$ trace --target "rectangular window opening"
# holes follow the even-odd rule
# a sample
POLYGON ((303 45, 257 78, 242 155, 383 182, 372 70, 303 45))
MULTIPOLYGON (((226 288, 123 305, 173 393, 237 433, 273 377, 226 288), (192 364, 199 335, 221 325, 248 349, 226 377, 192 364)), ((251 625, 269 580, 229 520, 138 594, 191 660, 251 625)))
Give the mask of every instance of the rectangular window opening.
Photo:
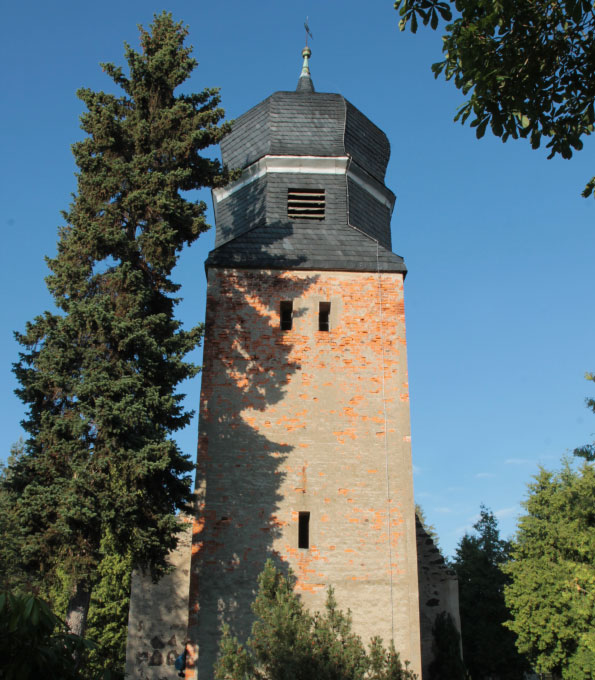
POLYGON ((304 511, 300 511, 299 514, 298 541, 298 547, 301 549, 309 549, 309 532, 310 512, 304 511))
POLYGON ((293 305, 293 301, 280 301, 280 324, 281 330, 288 331, 292 329, 293 305))
POLYGON ((331 302, 319 302, 319 331, 323 331, 328 332, 330 329, 330 314, 331 302))
POLYGON ((298 220, 296 219, 323 220, 325 217, 325 189, 288 189, 287 213, 289 219, 298 220))

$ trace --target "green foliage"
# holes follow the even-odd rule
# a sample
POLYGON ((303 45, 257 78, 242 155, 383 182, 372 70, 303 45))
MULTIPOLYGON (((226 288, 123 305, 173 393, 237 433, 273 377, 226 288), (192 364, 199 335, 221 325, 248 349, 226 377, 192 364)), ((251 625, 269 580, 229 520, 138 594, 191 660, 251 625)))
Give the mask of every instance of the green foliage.
POLYGON ((433 660, 429 668, 429 680, 468 680, 468 675, 461 654, 461 637, 449 613, 441 612, 435 620, 432 631, 433 639, 433 660))
POLYGON ((80 118, 87 137, 72 147, 79 170, 78 189, 59 234, 57 257, 47 260, 51 271, 46 281, 59 313, 45 312, 16 337, 24 349, 14 370, 21 387, 16 391, 29 410, 23 424, 29 437, 4 476, 3 486, 14 501, 14 517, 21 539, 20 566, 32 579, 45 582, 60 569, 70 580, 74 591, 87 596, 98 580, 103 538, 109 534, 113 553, 158 576, 167 569, 166 556, 176 544, 179 524, 175 514, 189 502, 192 464, 170 436, 189 423, 192 414, 184 410, 178 385, 199 370, 183 358, 201 339, 202 327, 184 330, 174 316, 179 286, 170 279, 180 251, 207 228, 204 202, 188 200, 185 191, 224 184, 228 176, 218 161, 202 157, 198 152, 218 142, 230 126, 219 124, 223 116, 216 90, 208 89, 196 94, 175 93, 197 65, 184 43, 188 30, 165 13, 155 17, 148 31, 141 29, 141 54, 126 46, 129 75, 111 63, 102 67, 123 93, 119 96, 83 89, 78 94, 88 109, 80 118))
POLYGON ((459 597, 463 650, 463 657, 471 678, 475 680, 497 676, 503 680, 517 680, 529 669, 527 663, 519 654, 515 646, 515 635, 503 626, 510 616, 504 598, 504 588, 509 579, 501 569, 510 560, 510 543, 500 538, 497 520, 493 513, 482 505, 479 519, 474 526, 475 535, 465 534, 459 543, 452 566, 456 572, 459 583, 459 597))
POLYGON ((408 661, 402 662, 399 654, 395 649, 393 641, 391 640, 387 649, 384 648, 382 640, 378 637, 374 637, 370 642, 368 654, 368 663, 369 669, 366 675, 366 680, 415 680, 419 677, 410 670, 408 661))
POLYGON ((19 529, 15 509, 17 496, 10 488, 8 483, 10 479, 10 467, 22 452, 24 446, 21 440, 12 446, 6 465, 0 463, 0 534, 1 538, 0 543, 0 589, 13 590, 24 586, 25 576, 19 569, 20 540, 19 529))
POLYGON ((415 505, 415 510, 416 516, 426 532, 431 538, 436 548, 439 548, 439 538, 435 526, 430 524, 429 523, 425 515, 423 508, 417 503, 415 505))
POLYGON ((294 580, 292 576, 284 576, 269 560, 259 578, 259 590, 252 608, 256 616, 251 636, 245 646, 232 636, 228 626, 224 627, 215 674, 216 680, 339 680, 412 680, 417 677, 402 663, 392 643, 387 651, 379 638, 372 639, 368 653, 360 638, 352 632, 351 615, 339 610, 331 588, 329 590, 324 612, 311 615, 294 592, 294 580))
POLYGON ((595 470, 588 462, 578 469, 565 459, 561 471, 553 472, 542 469, 529 486, 529 494, 523 505, 527 513, 520 518, 511 560, 505 567, 511 581, 505 590, 506 602, 513 616, 509 626, 517 635, 519 651, 527 655, 538 673, 551 673, 567 680, 586 680, 595 678, 595 470))
MULTIPOLYGON (((131 566, 129 557, 123 557, 113 552, 113 544, 109 535, 102 540, 101 549, 102 557, 97 570, 97 583, 92 592, 85 638, 90 643, 80 649, 79 670, 94 677, 101 677, 124 678, 129 604, 130 599, 131 566)), ((22 596, 29 597, 29 589, 34 588, 37 593, 42 593, 49 606, 56 615, 55 620, 59 621, 67 612, 69 595, 72 588, 72 578, 61 569, 57 568, 52 579, 36 584, 26 580, 13 564, 11 569, 4 569, 3 577, 7 573, 8 577, 3 579, 4 588, 12 587, 16 593, 20 591, 22 596)), ((0 542, 0 555, 4 547, 4 542, 0 542)))
POLYGON ((50 680, 67 680, 73 678, 109 678, 110 675, 79 673, 75 658, 93 647, 93 643, 68 633, 65 624, 56 617, 45 602, 31 595, 14 595, 2 590, 0 594, 0 653, 1 665, 0 676, 4 680, 27 680, 41 677, 50 680))
MULTIPOLYGON (((401 17, 399 24, 401 31, 408 27, 415 33, 420 21, 436 30, 440 18, 452 22, 446 25, 443 40, 444 60, 433 65, 432 70, 437 78, 441 73, 468 97, 454 118, 464 123, 469 118, 478 138, 482 137, 489 125, 493 133, 504 141, 510 138, 528 138, 533 148, 539 148, 542 139, 548 139, 549 159, 557 154, 568 159, 583 146, 582 137, 591 134, 595 120, 595 51, 594 47, 595 17, 592 0, 445 0, 396 0, 395 6, 401 17)), ((595 177, 587 185, 583 194, 586 198, 595 191, 595 177)))
MULTIPOLYGON (((595 444, 589 444, 575 449, 573 453, 575 456, 583 458, 587 461, 591 462, 595 461, 595 444)), ((587 407, 591 409, 595 414, 595 399, 589 397, 586 401, 587 407)), ((587 373, 585 377, 587 380, 595 382, 595 374, 587 373)))
POLYGON ((113 541, 109 533, 102 541, 101 550, 102 558, 98 566, 98 581, 93 591, 89 611, 87 630, 87 637, 99 644, 89 652, 86 667, 95 672, 108 669, 114 677, 124 677, 131 578, 132 570, 130 556, 122 556, 113 551, 113 541))

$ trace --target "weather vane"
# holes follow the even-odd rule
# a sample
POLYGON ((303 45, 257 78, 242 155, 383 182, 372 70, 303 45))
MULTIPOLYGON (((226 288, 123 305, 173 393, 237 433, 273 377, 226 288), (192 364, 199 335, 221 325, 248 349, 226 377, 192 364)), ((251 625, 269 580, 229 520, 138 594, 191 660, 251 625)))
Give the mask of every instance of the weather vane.
POLYGON ((308 45, 308 35, 313 40, 313 36, 310 29, 308 21, 309 21, 308 17, 306 17, 306 21, 304 22, 304 26, 306 33, 306 48, 308 45))

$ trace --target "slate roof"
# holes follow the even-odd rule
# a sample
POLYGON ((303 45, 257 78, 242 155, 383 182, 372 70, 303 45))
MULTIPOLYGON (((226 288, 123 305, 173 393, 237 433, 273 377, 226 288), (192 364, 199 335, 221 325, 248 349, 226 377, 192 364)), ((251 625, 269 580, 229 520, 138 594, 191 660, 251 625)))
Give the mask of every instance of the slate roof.
POLYGON ((266 269, 369 271, 407 272, 403 258, 391 252, 390 221, 394 196, 383 184, 391 146, 385 134, 341 95, 315 92, 310 77, 302 71, 297 90, 276 92, 238 118, 231 132, 221 142, 222 160, 228 167, 245 169, 266 155, 285 156, 350 157, 350 176, 344 175, 278 172, 259 177, 225 196, 216 204, 217 246, 208 256, 205 267, 232 267, 266 269), (323 220, 302 219, 288 220, 288 193, 291 188, 325 190, 325 211, 323 220))
POLYGON ((380 245, 370 237, 348 225, 335 224, 322 227, 314 221, 279 222, 256 226, 209 253, 205 267, 231 267, 269 269, 368 271, 407 272, 403 258, 380 245))
POLYGON ((301 73, 296 90, 298 92, 314 92, 315 90, 312 80, 309 74, 301 73))
POLYGON ((390 154, 390 145, 385 134, 341 95, 306 91, 280 92, 275 93, 237 119, 230 134, 221 141, 222 160, 229 168, 245 168, 266 155, 325 156, 351 156, 352 160, 376 179, 383 182, 390 154))

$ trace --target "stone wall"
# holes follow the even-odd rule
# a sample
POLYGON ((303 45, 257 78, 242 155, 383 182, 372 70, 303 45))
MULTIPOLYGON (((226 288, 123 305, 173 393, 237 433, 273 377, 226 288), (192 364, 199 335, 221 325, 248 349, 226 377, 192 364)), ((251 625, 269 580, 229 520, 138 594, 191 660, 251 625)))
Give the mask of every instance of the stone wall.
POLYGON ((187 635, 192 523, 191 519, 184 518, 184 532, 179 535, 179 542, 177 550, 169 555, 169 560, 173 570, 157 583, 153 583, 149 575, 138 571, 133 573, 132 580, 126 660, 126 678, 132 680, 171 680, 177 676, 173 665, 176 657, 182 653, 187 635))
POLYGON ((458 581, 454 572, 448 568, 443 557, 431 538, 425 530, 420 521, 416 518, 417 547, 420 607, 421 651, 423 674, 424 679, 429 677, 428 668, 433 659, 433 651, 432 646, 433 640, 432 629, 437 616, 442 612, 447 612, 452 618, 457 630, 461 632, 458 592, 458 581))

